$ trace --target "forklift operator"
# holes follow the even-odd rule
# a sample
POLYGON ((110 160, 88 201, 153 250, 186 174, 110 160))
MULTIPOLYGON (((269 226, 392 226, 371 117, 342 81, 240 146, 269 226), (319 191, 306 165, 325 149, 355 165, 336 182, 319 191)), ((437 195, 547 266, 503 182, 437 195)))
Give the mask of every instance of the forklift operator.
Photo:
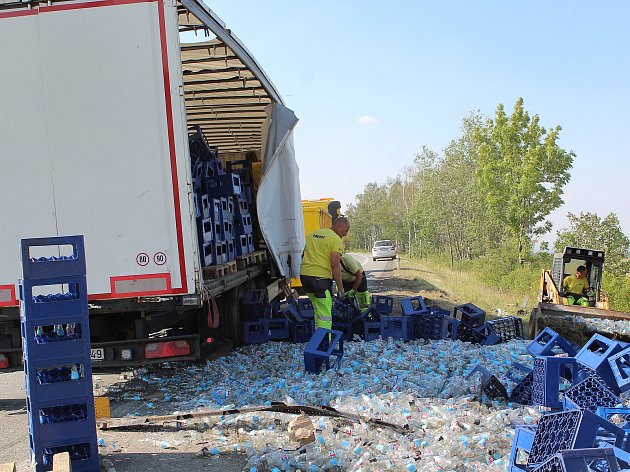
POLYGON ((579 305, 585 307, 589 307, 589 301, 586 295, 589 289, 589 283, 587 277, 587 269, 584 265, 580 265, 577 269, 575 275, 568 276, 564 279, 563 284, 565 295, 567 298, 569 305, 579 305))

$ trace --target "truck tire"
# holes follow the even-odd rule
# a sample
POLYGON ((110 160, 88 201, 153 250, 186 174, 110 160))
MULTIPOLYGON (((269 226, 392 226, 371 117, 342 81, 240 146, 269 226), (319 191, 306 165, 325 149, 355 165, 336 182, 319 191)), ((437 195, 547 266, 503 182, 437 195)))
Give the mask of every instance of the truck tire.
POLYGON ((245 291, 245 287, 240 285, 222 294, 220 298, 219 309, 220 314, 219 331, 222 335, 232 340, 235 346, 241 346, 243 341, 242 332, 242 324, 240 314, 240 308, 245 291))

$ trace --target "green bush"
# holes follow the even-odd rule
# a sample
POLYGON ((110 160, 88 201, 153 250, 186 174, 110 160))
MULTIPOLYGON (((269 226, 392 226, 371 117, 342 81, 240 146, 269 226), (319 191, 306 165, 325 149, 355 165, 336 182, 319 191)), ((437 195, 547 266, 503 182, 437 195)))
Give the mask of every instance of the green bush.
POLYGON ((602 280, 602 289, 608 296, 610 301, 611 309, 619 311, 630 312, 630 279, 627 275, 615 276, 605 273, 604 274, 602 280))

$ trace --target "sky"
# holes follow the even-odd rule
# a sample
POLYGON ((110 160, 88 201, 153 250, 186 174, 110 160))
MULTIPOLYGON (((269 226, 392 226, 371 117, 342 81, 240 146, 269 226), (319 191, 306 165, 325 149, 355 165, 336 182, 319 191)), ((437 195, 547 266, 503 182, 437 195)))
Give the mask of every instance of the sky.
POLYGON ((630 206, 627 199, 630 180, 630 34, 630 2, 542 1, 513 2, 497 1, 320 1, 204 0, 251 51, 279 91, 287 105, 301 119, 295 130, 295 148, 304 199, 333 197, 347 206, 371 182, 384 183, 388 177, 395 177, 425 145, 440 154, 450 141, 459 136, 462 119, 476 111, 491 117, 500 102, 509 114, 519 96, 530 115, 539 114, 541 124, 547 128, 562 125, 559 146, 576 153, 569 184, 565 188, 564 205, 550 215, 555 230, 542 240, 554 241, 556 229, 568 226, 567 213, 594 212, 603 217, 612 211, 618 215, 623 232, 630 237, 630 206))

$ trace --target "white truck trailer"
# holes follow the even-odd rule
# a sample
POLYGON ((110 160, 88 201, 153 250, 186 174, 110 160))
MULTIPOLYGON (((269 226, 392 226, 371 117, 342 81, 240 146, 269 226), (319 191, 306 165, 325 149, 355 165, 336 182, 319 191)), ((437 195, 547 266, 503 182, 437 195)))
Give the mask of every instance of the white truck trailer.
POLYGON ((85 236, 93 359, 105 366, 147 363, 147 348, 153 353, 150 360, 197 359, 211 349, 217 332, 239 344, 241 337, 239 302, 247 288, 267 288, 268 300, 280 295, 284 281, 298 274, 304 240, 298 172, 294 154, 292 132, 297 120, 254 57, 201 0, 51 0, 44 2, 25 0, 0 0, 0 198, 3 227, 0 233, 0 369, 21 368, 18 280, 21 274, 20 239, 80 234, 85 236), (210 279, 200 262, 188 136, 193 126, 201 129, 209 146, 217 146, 222 160, 239 160, 252 149, 263 158, 262 177, 257 195, 258 232, 268 257, 247 260, 238 271, 210 279), (213 329, 219 316, 218 331, 213 329))

